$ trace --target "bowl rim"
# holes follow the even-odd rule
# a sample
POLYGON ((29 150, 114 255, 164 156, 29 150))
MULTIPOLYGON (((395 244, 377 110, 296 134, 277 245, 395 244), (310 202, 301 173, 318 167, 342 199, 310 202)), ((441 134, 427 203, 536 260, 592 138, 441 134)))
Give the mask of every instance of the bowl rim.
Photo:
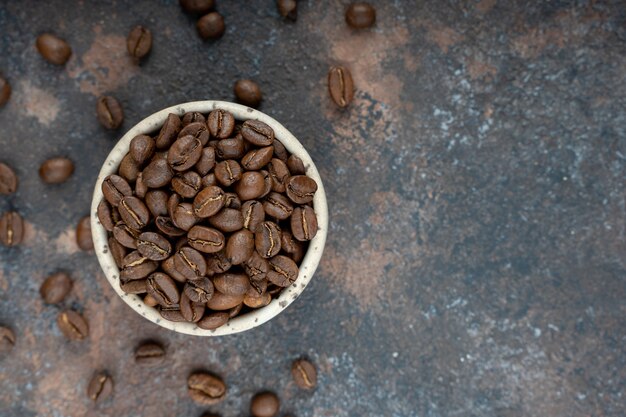
POLYGON ((292 133, 276 120, 264 113, 246 106, 231 102, 212 100, 204 100, 178 104, 153 113, 139 122, 125 133, 117 142, 103 163, 94 188, 91 206, 91 226, 95 253, 108 282, 127 305, 143 317, 162 327, 179 333, 200 336, 220 336, 238 333, 252 329, 274 318, 295 301, 308 285, 320 261, 324 248, 328 231, 328 210, 325 190, 319 173, 307 150, 292 133), (285 288, 279 297, 266 306, 241 316, 230 319, 228 323, 214 330, 200 329, 195 323, 181 322, 174 322, 163 319, 155 308, 146 306, 138 295, 124 293, 119 286, 119 270, 108 247, 108 234, 97 217, 97 207, 103 197, 101 185, 105 177, 116 172, 122 159, 128 151, 131 139, 140 134, 151 134, 160 129, 170 112, 181 116, 188 112, 199 112, 206 114, 218 108, 231 112, 237 121, 251 119, 260 120, 273 128, 275 135, 290 153, 301 158, 306 168, 306 175, 314 179, 318 185, 318 189, 314 196, 313 205, 318 221, 318 232, 310 242, 308 249, 301 263, 297 280, 290 286, 285 288))

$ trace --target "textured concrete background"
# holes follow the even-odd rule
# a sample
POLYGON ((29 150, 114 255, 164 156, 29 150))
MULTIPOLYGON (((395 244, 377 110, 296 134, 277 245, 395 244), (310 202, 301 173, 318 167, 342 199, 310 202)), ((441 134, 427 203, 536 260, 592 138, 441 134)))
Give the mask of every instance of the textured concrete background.
POLYGON ((10 417, 45 416, 198 416, 207 409, 194 405, 185 393, 186 377, 193 369, 206 368, 223 375, 230 388, 226 402, 211 409, 225 416, 246 416, 251 395, 261 389, 275 390, 283 401, 282 415, 329 417, 366 416, 625 416, 626 388, 626 203, 624 190, 626 147, 626 9, 622 1, 393 1, 379 3, 376 28, 356 33, 343 24, 344 1, 301 1, 297 23, 282 22, 272 1, 218 1, 218 9, 225 17, 228 32, 218 42, 202 42, 195 33, 194 19, 182 13, 175 1, 28 1, 0 2, 0 69, 15 88, 10 103, 0 111, 0 159, 17 169, 21 182, 18 194, 0 199, 0 210, 17 209, 28 221, 27 241, 20 248, 0 248, 0 322, 15 329, 19 341, 10 358, 0 363, 0 415, 10 417), (74 242, 74 225, 89 211, 90 193, 100 165, 120 134, 148 114, 175 103, 197 99, 232 99, 232 84, 240 77, 256 79, 265 94, 261 109, 284 123, 308 148, 327 186, 332 222, 328 245, 318 273, 301 298, 271 323, 244 334, 218 339, 201 339, 172 334, 140 318, 117 298, 100 271, 94 255, 80 252, 74 242), (46 275, 60 269, 71 271, 76 286, 64 305, 82 310, 92 326, 89 341, 69 343, 54 324, 59 307, 43 305, 37 290, 46 275), (326 70, 338 62, 351 67, 358 92, 348 111, 338 111, 326 93, 326 70), (63 69, 44 62, 33 47, 37 34, 52 31, 70 42, 75 54, 63 69), (95 98, 105 92, 114 94, 124 105, 127 118, 120 132, 105 132, 95 119, 95 98), (167 345, 170 361, 160 369, 140 370, 131 363, 134 346, 145 337, 160 340, 167 345), (64 154, 76 161, 76 173, 70 181, 60 186, 43 185, 35 172, 43 159, 64 154), (126 55, 125 37, 134 24, 148 25, 155 37, 151 56, 138 68, 126 55), (311 357, 320 369, 319 386, 313 393, 298 391, 288 374, 291 361, 302 354, 311 357), (94 369, 108 369, 116 381, 113 399, 94 407, 84 393, 94 369))

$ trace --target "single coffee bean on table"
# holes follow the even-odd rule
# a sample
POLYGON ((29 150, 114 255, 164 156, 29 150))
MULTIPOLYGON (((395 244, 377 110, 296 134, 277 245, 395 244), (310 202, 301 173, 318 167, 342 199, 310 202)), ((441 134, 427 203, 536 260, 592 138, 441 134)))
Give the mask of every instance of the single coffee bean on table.
POLYGON ((127 49, 130 55, 135 58, 139 59, 144 57, 150 52, 152 45, 152 35, 150 30, 140 25, 138 25, 131 30, 128 36, 127 41, 127 49))
POLYGON ((88 336, 89 332, 88 324, 82 315, 72 310, 67 310, 60 313, 57 318, 57 325, 66 338, 70 340, 83 340, 88 336))
POLYGON ((162 345, 158 343, 148 341, 150 342, 145 342, 138 346, 135 351, 135 363, 141 366, 149 367, 158 365, 164 362, 166 352, 162 345))
POLYGON ((198 33, 202 39, 206 40, 209 39, 217 39, 223 36, 225 30, 225 26, 224 19, 221 14, 216 12, 212 12, 205 15, 198 20, 196 25, 198 33))
POLYGON ((354 89, 352 77, 350 72, 346 67, 336 66, 331 68, 328 74, 328 86, 330 95, 332 99, 339 107, 344 108, 348 106, 353 99, 354 93, 354 89))
POLYGON ((297 21, 297 0, 277 0, 277 6, 279 13, 282 17, 286 18, 292 21, 297 21))
POLYGON ((12 90, 10 85, 8 81, 0 75, 0 107, 4 106, 9 100, 11 95, 12 90))
POLYGON ((257 83, 251 80, 247 79, 243 79, 236 82, 234 86, 234 92, 237 99, 240 103, 250 107, 254 108, 258 107, 262 100, 262 94, 260 88, 257 83))
POLYGON ((45 183, 52 184, 59 184, 68 180, 72 175, 74 171, 74 164, 70 159, 62 157, 56 157, 47 160, 40 166, 39 173, 40 177, 45 183))
POLYGON ((79 222, 76 229, 76 238, 77 244, 80 249, 84 251, 93 251, 94 247, 92 236, 91 225, 91 220, 90 216, 84 216, 79 222))
POLYGON ((214 0, 179 0, 180 5, 186 12, 193 13, 205 13, 213 9, 214 5, 214 0))
POLYGON ((346 23, 353 28, 358 29, 368 28, 374 25, 376 20, 376 9, 368 3, 364 2, 354 2, 349 5, 346 11, 345 16, 346 23))
POLYGON ((0 194, 4 194, 6 195, 14 193, 17 189, 18 185, 18 178, 16 174, 12 168, 5 164, 0 161, 0 194))
POLYGON ((47 33, 46 33, 39 36, 36 41, 36 47, 41 56, 49 62, 56 65, 64 65, 70 57, 72 53, 71 48, 67 42, 57 36, 47 33))
POLYGON ((197 372, 190 375, 187 382, 188 392, 193 401, 201 405, 214 405, 224 400, 227 390, 226 386, 222 379, 217 376, 204 372, 197 372))
POLYGON ((40 288, 40 294, 44 301, 49 304, 56 304, 62 302, 70 291, 73 284, 69 275, 64 272, 58 272, 47 277, 40 288))
POLYGON ((277 415, 280 407, 280 402, 276 394, 269 392, 262 392, 257 394, 252 398, 250 406, 250 413, 255 417, 273 417, 277 415))
POLYGON ((10 247, 18 245, 22 242, 24 235, 24 223, 22 217, 16 212, 5 212, 0 218, 0 242, 4 245, 10 247))
POLYGON ((0 360, 4 359, 12 350, 16 342, 16 338, 14 332, 9 328, 4 326, 0 326, 0 360))
POLYGON ((317 372, 315 366, 309 361, 305 359, 299 359, 293 362, 291 370, 292 376, 297 386, 302 389, 313 389, 317 384, 317 372))
POLYGON ((122 107, 118 100, 111 96, 101 96, 97 101, 96 109, 98 120, 104 128, 113 130, 119 128, 123 122, 124 116, 122 107))
POLYGON ((87 395, 92 401, 97 402, 103 401, 110 397, 113 391, 113 381, 111 377, 105 372, 101 371, 94 374, 88 384, 87 389, 87 395))

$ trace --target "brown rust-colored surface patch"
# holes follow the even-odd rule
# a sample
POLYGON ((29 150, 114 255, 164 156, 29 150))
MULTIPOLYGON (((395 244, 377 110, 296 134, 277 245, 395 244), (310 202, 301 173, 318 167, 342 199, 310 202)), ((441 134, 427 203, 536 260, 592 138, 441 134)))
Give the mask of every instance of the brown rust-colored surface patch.
POLYGON ((48 126, 55 121, 61 108, 61 103, 59 99, 55 97, 51 91, 36 87, 28 80, 23 80, 19 82, 19 90, 14 94, 14 98, 19 101, 18 105, 25 115, 36 119, 41 125, 48 126))

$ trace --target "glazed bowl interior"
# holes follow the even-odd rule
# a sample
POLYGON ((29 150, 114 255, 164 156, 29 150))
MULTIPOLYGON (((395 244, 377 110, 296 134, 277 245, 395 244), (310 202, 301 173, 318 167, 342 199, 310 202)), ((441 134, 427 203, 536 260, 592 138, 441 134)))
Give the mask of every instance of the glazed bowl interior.
POLYGON ((97 178, 91 206, 91 225, 96 254, 105 276, 118 295, 136 312, 154 323, 171 330, 181 333, 200 336, 217 336, 231 334, 249 330, 266 322, 276 316, 293 302, 303 291, 311 279, 321 259, 328 231, 328 212, 325 191, 317 169, 308 153, 302 145, 290 132, 274 119, 263 113, 245 106, 228 102, 207 100, 181 104, 159 111, 144 119, 128 131, 115 146, 106 159, 97 178), (274 129, 276 139, 280 140, 288 151, 302 159, 306 169, 306 175, 317 181, 318 189, 314 196, 313 205, 318 221, 318 232, 312 240, 300 265, 298 278, 293 284, 282 291, 279 296, 266 306, 231 319, 228 323, 214 330, 201 329, 194 323, 168 321, 162 318, 157 309, 145 305, 138 295, 123 293, 119 281, 120 272, 108 247, 108 234, 98 219, 97 208, 103 197, 101 189, 102 182, 108 175, 117 173, 120 162, 129 150, 130 140, 140 134, 153 134, 159 130, 170 112, 180 116, 188 112, 199 112, 206 114, 218 108, 231 112, 238 121, 253 119, 263 121, 274 129))

